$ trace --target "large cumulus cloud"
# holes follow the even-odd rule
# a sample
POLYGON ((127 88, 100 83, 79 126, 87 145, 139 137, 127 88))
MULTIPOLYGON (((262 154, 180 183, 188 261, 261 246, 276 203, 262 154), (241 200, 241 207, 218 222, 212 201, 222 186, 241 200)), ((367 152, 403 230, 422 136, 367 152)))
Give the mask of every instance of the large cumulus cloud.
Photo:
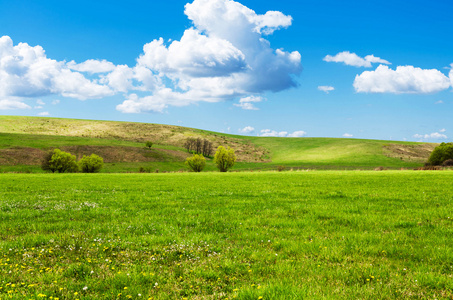
POLYGON ((15 46, 9 36, 0 37, 0 109, 29 108, 23 101, 28 98, 58 95, 82 100, 123 94, 125 98, 124 102, 117 106, 118 110, 127 113, 136 113, 150 111, 161 112, 169 106, 184 106, 201 101, 214 102, 235 98, 256 97, 267 91, 277 92, 297 85, 294 76, 301 72, 301 56, 298 51, 291 52, 272 48, 266 37, 278 30, 290 26, 293 18, 275 10, 261 15, 237 2, 229 0, 195 0, 185 6, 185 13, 194 25, 184 31, 180 40, 165 43, 163 38, 156 39, 144 45, 142 54, 136 59, 136 66, 116 65, 109 61, 92 59, 79 63, 72 61, 57 61, 47 57, 43 48, 22 43, 15 46))
POLYGON ((366 71, 361 74, 356 76, 353 86, 357 92, 382 93, 392 93, 396 94, 409 93, 416 94, 433 93, 448 89, 452 85, 448 77, 446 77, 441 71, 434 69, 423 69, 410 66, 399 66, 394 70, 393 70, 386 66, 380 64, 375 71, 366 71))
POLYGON ((271 11, 261 16, 238 2, 227 0, 197 0, 185 6, 185 13, 194 25, 185 31, 181 39, 166 46, 162 38, 152 41, 144 46, 143 53, 137 60, 137 66, 145 67, 162 76, 171 79, 172 85, 166 85, 156 89, 151 96, 130 98, 116 108, 124 112, 139 112, 153 110, 153 103, 166 103, 166 105, 185 105, 200 101, 214 102, 229 98, 257 95, 267 91, 277 92, 297 85, 293 77, 301 72, 301 56, 298 51, 288 52, 281 49, 273 49, 265 36, 271 34, 276 30, 290 26, 293 19, 280 12, 271 11))

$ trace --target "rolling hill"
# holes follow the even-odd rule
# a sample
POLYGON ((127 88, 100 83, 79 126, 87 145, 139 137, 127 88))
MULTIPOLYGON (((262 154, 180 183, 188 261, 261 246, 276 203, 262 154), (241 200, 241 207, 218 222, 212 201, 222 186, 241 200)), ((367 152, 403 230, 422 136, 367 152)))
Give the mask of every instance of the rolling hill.
MULTIPOLYGON (((233 147, 239 159, 234 170, 264 170, 275 169, 279 166, 297 169, 372 169, 379 167, 394 169, 419 167, 426 161, 435 144, 373 140, 329 138, 292 138, 256 137, 232 135, 177 126, 141 123, 65 119, 38 117, 0 116, 0 172, 40 172, 40 161, 48 149, 59 148, 80 157, 94 153, 103 157, 106 164, 103 172, 137 172, 140 168, 144 171, 179 171, 186 170, 184 161, 190 155, 183 146, 187 138, 200 138, 210 140, 215 148, 220 145, 233 147), (151 141, 155 144, 151 150, 144 147, 145 141, 151 141)), ((215 165, 209 158, 206 170, 211 171, 215 170, 215 165)))

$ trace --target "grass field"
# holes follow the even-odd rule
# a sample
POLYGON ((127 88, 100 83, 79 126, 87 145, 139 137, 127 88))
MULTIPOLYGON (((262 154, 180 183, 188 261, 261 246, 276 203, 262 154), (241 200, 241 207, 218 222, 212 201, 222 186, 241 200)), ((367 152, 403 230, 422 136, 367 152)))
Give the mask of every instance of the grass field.
MULTIPOLYGON (((284 138, 237 136, 182 127, 154 124, 31 117, 0 116, 0 172, 40 172, 40 162, 46 151, 56 147, 80 157, 94 153, 103 157, 106 163, 103 173, 136 172, 142 167, 153 172, 157 170, 166 172, 187 171, 184 161, 189 155, 183 146, 187 138, 205 138, 211 141, 216 149, 219 145, 232 147, 239 158, 234 170, 276 170, 280 165, 290 169, 371 170, 378 167, 390 169, 413 168, 421 167, 437 144, 390 141, 332 138, 284 138), (144 150, 144 141, 154 141, 153 149, 149 151, 144 150)), ((206 171, 216 171, 215 165, 208 159, 206 171)))
POLYGON ((453 171, 423 172, 407 171, 366 172, 315 171, 311 172, 292 172, 169 174, 0 174, 0 299, 328 299, 451 299, 453 295, 453 171))

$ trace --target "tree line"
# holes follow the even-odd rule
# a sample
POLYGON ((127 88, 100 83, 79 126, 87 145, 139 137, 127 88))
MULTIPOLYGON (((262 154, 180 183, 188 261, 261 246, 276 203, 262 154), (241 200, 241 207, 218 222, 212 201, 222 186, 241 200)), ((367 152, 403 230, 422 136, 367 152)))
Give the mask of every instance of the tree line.
POLYGON ((212 156, 213 148, 213 143, 206 139, 196 138, 189 138, 185 141, 184 145, 184 149, 185 147, 188 152, 195 154, 201 154, 205 157, 209 157, 212 156))

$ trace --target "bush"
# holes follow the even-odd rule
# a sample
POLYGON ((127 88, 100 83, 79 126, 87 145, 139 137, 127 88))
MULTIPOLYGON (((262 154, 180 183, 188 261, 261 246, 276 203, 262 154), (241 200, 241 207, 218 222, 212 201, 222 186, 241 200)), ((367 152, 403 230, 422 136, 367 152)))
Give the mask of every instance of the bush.
POLYGON ((277 167, 277 171, 280 172, 284 171, 286 168, 285 166, 280 165, 278 166, 277 167))
POLYGON ((77 172, 78 168, 75 156, 69 153, 62 151, 58 149, 54 149, 45 156, 41 165, 42 169, 46 171, 51 171, 52 173, 56 172, 60 173, 71 172, 77 172))
POLYGON ((220 172, 227 172, 229 169, 233 167, 236 161, 236 154, 235 156, 234 150, 229 147, 226 150, 223 146, 219 146, 215 154, 214 159, 215 162, 220 172))
POLYGON ((431 165, 442 165, 446 160, 453 159, 453 143, 442 143, 442 144, 435 148, 431 154, 427 162, 431 165))
POLYGON ((197 172, 201 172, 204 168, 206 164, 206 159, 202 156, 204 155, 195 154, 191 157, 186 159, 186 163, 192 171, 197 172))
POLYGON ((453 166, 453 159, 448 159, 444 161, 442 165, 443 166, 444 166, 448 167, 453 166))
POLYGON ((147 146, 150 150, 153 145, 153 142, 149 141, 147 141, 145 145, 146 145, 146 148, 147 146))
POLYGON ((83 156, 78 163, 81 172, 86 173, 96 173, 100 171, 100 169, 102 169, 104 162, 103 163, 103 158, 95 154, 93 154, 89 156, 83 156))
POLYGON ((140 167, 139 169, 139 173, 150 173, 152 172, 151 167, 140 167))

